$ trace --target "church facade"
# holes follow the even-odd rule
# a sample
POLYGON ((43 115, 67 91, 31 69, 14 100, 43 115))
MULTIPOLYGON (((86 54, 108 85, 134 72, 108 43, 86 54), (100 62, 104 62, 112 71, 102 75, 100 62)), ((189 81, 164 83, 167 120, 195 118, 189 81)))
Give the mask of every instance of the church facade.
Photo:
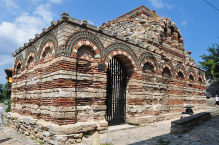
POLYGON ((41 34, 36 34, 35 37, 14 53, 15 61, 14 66, 12 90, 12 110, 10 114, 9 125, 28 135, 33 135, 40 139, 52 144, 58 143, 62 144, 67 142, 72 143, 80 142, 84 135, 94 131, 104 132, 108 126, 126 123, 141 125, 145 125, 148 123, 171 118, 182 112, 183 105, 190 104, 195 106, 195 109, 203 109, 205 105, 205 80, 204 73, 190 56, 191 52, 185 51, 183 39, 177 26, 168 18, 159 17, 156 13, 143 6, 141 6, 125 14, 98 27, 91 25, 85 20, 78 20, 71 17, 66 13, 63 13, 60 20, 51 22, 50 28, 44 28, 41 34))

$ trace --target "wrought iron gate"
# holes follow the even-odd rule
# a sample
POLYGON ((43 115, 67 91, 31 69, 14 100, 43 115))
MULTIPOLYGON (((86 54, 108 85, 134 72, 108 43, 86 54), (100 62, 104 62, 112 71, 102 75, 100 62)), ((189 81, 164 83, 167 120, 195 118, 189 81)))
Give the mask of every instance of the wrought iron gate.
POLYGON ((126 92, 127 74, 125 68, 119 59, 115 57, 113 57, 110 61, 108 65, 107 74, 107 98, 106 103, 107 107, 106 114, 106 118, 110 126, 111 125, 121 124, 125 123, 125 118, 126 110, 125 105, 126 107, 126 92))

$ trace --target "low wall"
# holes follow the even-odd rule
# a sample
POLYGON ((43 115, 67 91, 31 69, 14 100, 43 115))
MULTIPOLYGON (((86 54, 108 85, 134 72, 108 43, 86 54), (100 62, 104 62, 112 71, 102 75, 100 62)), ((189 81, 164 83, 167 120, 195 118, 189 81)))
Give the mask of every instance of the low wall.
POLYGON ((4 114, 3 119, 4 117, 4 124, 8 125, 9 127, 13 128, 18 132, 29 136, 29 135, 34 137, 38 140, 42 140, 47 143, 55 145, 59 145, 70 144, 79 143, 81 142, 84 135, 92 134, 93 133, 97 131, 102 131, 107 129, 108 124, 105 120, 95 121, 83 122, 79 122, 75 124, 65 125, 61 125, 53 124, 53 123, 42 120, 35 119, 29 116, 22 116, 17 113, 7 113, 9 114, 4 114))
POLYGON ((196 114, 188 117, 177 120, 171 122, 171 133, 173 134, 184 133, 189 131, 196 126, 197 126, 201 124, 211 118, 211 113, 209 112, 202 112, 197 114, 196 114))

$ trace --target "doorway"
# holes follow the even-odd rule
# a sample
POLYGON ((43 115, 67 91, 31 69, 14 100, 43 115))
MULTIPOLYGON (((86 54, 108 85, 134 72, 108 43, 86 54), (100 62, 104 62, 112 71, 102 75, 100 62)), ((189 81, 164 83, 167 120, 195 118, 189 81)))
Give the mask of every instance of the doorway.
POLYGON ((107 93, 106 98, 107 96, 106 104, 107 108, 106 113, 106 120, 107 120, 109 125, 116 125, 125 123, 126 105, 126 95, 127 77, 127 73, 124 65, 118 57, 114 56, 110 61, 108 64, 107 73, 107 93))

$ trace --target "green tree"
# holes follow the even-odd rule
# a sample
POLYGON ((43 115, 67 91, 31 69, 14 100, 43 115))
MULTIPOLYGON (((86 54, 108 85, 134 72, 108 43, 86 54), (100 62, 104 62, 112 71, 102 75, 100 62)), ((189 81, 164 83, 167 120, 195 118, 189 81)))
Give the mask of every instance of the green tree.
POLYGON ((3 90, 3 84, 0 84, 0 100, 4 99, 3 98, 3 92, 4 88, 3 90))
POLYGON ((207 55, 205 54, 201 56, 201 57, 203 61, 198 63, 202 64, 201 65, 202 69, 206 70, 205 71, 206 78, 212 82, 212 83, 217 84, 219 83, 219 44, 213 44, 212 46, 207 49, 208 53, 207 55))
POLYGON ((4 93, 3 92, 3 84, 0 83, 0 94, 4 93))

